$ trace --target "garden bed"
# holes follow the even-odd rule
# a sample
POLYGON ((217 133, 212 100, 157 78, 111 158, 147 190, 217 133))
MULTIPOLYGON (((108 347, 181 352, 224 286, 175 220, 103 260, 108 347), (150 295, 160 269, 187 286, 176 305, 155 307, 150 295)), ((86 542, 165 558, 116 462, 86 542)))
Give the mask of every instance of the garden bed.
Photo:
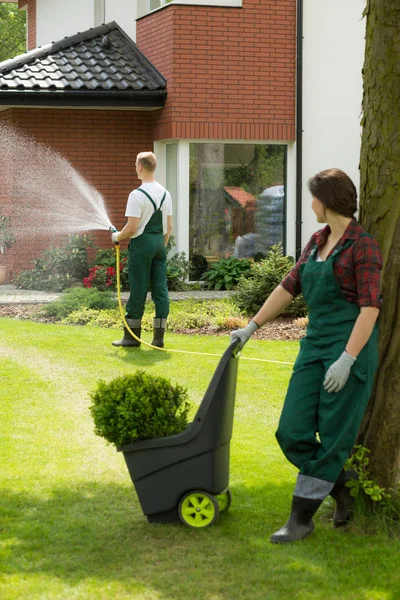
MULTIPOLYGON (((278 318, 269 323, 254 334, 253 338, 263 340, 299 340, 304 336, 305 330, 304 319, 278 318)), ((44 305, 40 304, 10 304, 0 306, 0 317, 7 317, 25 320, 31 320, 42 323, 54 323, 58 320, 54 317, 44 316, 39 315, 39 314, 44 305)), ((205 326, 191 329, 187 328, 175 328, 173 333, 215 335, 220 336, 229 334, 228 328, 223 330, 212 325, 205 325, 205 326)))

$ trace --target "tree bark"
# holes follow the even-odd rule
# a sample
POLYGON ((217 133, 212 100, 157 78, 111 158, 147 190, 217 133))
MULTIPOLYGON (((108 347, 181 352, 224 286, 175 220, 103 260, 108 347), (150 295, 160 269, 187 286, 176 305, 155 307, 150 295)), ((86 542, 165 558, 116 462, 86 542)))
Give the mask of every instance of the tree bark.
POLYGON ((400 196, 400 5, 399 0, 368 0, 365 12, 367 18, 365 59, 363 72, 364 80, 363 105, 363 128, 360 164, 360 217, 362 226, 377 239, 383 252, 384 264, 382 275, 383 308, 379 320, 380 339, 379 344, 379 365, 374 388, 360 432, 358 442, 371 450, 370 471, 384 487, 394 487, 399 478, 400 468, 400 196))

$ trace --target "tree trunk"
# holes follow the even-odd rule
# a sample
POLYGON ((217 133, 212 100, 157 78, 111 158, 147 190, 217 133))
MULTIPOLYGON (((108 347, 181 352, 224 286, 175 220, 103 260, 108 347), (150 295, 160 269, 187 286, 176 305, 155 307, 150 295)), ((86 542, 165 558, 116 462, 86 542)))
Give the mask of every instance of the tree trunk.
POLYGON ((377 239, 383 252, 384 262, 382 281, 383 308, 379 320, 380 337, 379 346, 379 366, 371 399, 361 428, 358 442, 371 450, 370 471, 384 487, 394 487, 399 478, 400 466, 400 196, 400 7, 399 0, 368 0, 365 12, 367 19, 365 60, 364 64, 363 129, 360 168, 361 173, 360 192, 360 216, 362 226, 377 239))

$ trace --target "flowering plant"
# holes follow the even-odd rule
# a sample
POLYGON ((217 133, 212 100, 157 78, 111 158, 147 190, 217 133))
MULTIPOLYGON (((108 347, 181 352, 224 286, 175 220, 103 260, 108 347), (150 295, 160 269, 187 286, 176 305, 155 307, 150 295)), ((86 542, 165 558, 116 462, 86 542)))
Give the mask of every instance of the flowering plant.
MULTIPOLYGON (((101 291, 111 290, 116 291, 117 275, 115 266, 99 265, 94 265, 89 271, 89 275, 83 279, 83 283, 84 287, 89 288, 93 287, 101 291)), ((121 284, 124 284, 127 258, 123 258, 120 263, 121 284)))

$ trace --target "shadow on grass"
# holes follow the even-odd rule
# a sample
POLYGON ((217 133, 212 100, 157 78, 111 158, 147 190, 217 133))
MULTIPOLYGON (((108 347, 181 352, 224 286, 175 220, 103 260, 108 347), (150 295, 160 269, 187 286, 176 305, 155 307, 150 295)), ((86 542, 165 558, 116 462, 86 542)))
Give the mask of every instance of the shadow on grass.
POLYGON ((25 578, 30 575, 54 577, 68 586, 78 585, 88 579, 93 580, 96 593, 111 581, 126 593, 139 585, 155 598, 192 599, 257 599, 295 598, 365 600, 376 598, 394 599, 400 584, 397 566, 400 558, 400 548, 386 539, 356 536, 335 531, 324 522, 318 520, 314 534, 299 544, 276 546, 269 543, 269 535, 284 523, 289 509, 292 484, 277 486, 273 484, 260 488, 248 488, 242 485, 234 485, 232 508, 211 527, 200 531, 187 528, 179 524, 149 524, 141 512, 133 487, 113 484, 85 483, 74 488, 55 488, 47 498, 40 498, 28 492, 16 494, 2 490, 0 497, 0 541, 3 547, 0 572, 25 578), (368 595, 372 589, 385 595, 368 595))
POLYGON ((106 352, 107 355, 120 360, 125 363, 137 366, 148 366, 160 362, 171 360, 171 353, 166 351, 159 351, 148 348, 136 348, 120 349, 110 350, 106 352))

